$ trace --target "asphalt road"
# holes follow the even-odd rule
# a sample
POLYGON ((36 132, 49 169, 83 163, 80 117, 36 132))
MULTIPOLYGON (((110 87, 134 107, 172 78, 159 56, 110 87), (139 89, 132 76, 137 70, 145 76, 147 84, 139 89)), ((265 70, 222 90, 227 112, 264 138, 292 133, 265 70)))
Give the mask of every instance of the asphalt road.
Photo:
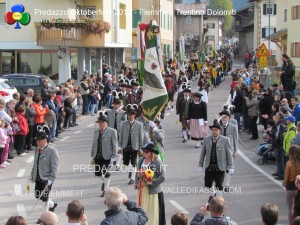
MULTIPOLYGON (((79 118, 79 126, 72 130, 63 132, 61 139, 53 144, 59 150, 60 160, 60 167, 58 177, 53 186, 51 199, 59 203, 56 212, 59 216, 60 224, 64 224, 68 221, 65 212, 68 204, 71 200, 78 199, 84 204, 88 220, 90 225, 99 224, 104 217, 105 206, 103 198, 100 198, 100 183, 89 167, 91 143, 96 125, 96 117, 85 116, 79 118)), ((254 225, 261 224, 260 208, 263 203, 269 202, 277 204, 280 209, 280 224, 287 224, 287 209, 285 201, 285 192, 280 183, 267 174, 274 172, 274 163, 268 163, 261 166, 256 165, 258 157, 255 152, 259 142, 250 141, 248 135, 240 134, 239 154, 234 162, 235 172, 231 180, 231 187, 230 192, 223 195, 228 205, 226 215, 236 222, 241 225, 254 225)), ((195 149, 193 140, 182 144, 181 125, 176 123, 177 118, 174 110, 167 110, 163 126, 166 132, 165 148, 166 152, 166 180, 163 184, 165 199, 167 219, 167 224, 170 224, 170 218, 176 211, 182 211, 189 214, 190 221, 202 205, 205 205, 210 194, 204 191, 204 173, 198 172, 198 163, 201 149, 195 149)), ((32 192, 34 188, 33 184, 30 185, 31 191, 26 191, 27 179, 32 168, 33 156, 32 152, 26 156, 13 158, 13 163, 6 169, 0 171, 0 224, 4 224, 11 215, 20 215, 25 216, 28 224, 34 224, 43 211, 44 207, 39 201, 33 212, 30 212, 36 201, 32 192)), ((209 96, 208 112, 209 116, 209 125, 215 118, 228 98, 231 79, 228 76, 221 86, 211 92, 209 96)), ((123 173, 113 173, 110 186, 118 186, 126 193, 131 200, 136 200, 136 191, 128 183, 128 175, 123 173)))

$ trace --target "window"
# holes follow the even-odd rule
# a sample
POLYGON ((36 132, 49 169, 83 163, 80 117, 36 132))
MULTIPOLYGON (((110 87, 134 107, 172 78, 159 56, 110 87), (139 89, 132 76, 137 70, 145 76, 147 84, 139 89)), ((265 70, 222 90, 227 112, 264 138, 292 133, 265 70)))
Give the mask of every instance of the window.
POLYGON ((168 31, 170 28, 170 15, 168 15, 168 31))
POLYGON ((140 10, 133 10, 132 13, 132 28, 137 28, 138 24, 142 19, 141 12, 140 10))
POLYGON ((210 28, 215 28, 215 23, 207 23, 207 27, 210 28))
POLYGON ((292 18, 292 20, 300 19, 300 5, 295 5, 297 6, 292 6, 291 14, 292 18))
POLYGON ((0 24, 3 23, 5 23, 4 16, 6 12, 6 5, 5 0, 0 0, 0 24))
POLYGON ((25 85, 34 86, 36 86, 40 84, 39 79, 37 78, 25 78, 25 85))
POLYGON ((265 38, 276 32, 276 28, 274 27, 264 27, 266 28, 262 28, 262 38, 265 38))
POLYGON ((95 19, 96 17, 97 12, 96 11, 96 7, 92 6, 93 7, 85 7, 84 10, 86 14, 86 16, 83 16, 91 19, 95 19))
POLYGON ((300 42, 294 42, 296 43, 291 43, 291 57, 298 58, 300 58, 300 42))
POLYGON ((187 16, 185 22, 186 25, 192 25, 192 17, 191 16, 187 16))
POLYGON ((14 89, 14 85, 13 87, 8 81, 3 81, 5 82, 1 82, 0 85, 2 88, 3 89, 14 89))
POLYGON ((13 85, 16 86, 20 86, 24 85, 24 79, 22 78, 9 78, 9 82, 13 85))
POLYGON ((208 36, 208 41, 214 41, 214 35, 208 35, 207 38, 208 36))
POLYGON ((267 4, 263 4, 263 15, 270 15, 268 14, 272 15, 276 15, 277 7, 277 5, 273 3, 272 2, 269 6, 269 3, 265 3, 267 4))
POLYGON ((125 4, 121 4, 120 2, 119 7, 119 28, 122 29, 126 29, 126 6, 125 4))
POLYGON ((287 21, 287 13, 288 13, 286 8, 285 10, 284 8, 284 23, 288 22, 287 21))

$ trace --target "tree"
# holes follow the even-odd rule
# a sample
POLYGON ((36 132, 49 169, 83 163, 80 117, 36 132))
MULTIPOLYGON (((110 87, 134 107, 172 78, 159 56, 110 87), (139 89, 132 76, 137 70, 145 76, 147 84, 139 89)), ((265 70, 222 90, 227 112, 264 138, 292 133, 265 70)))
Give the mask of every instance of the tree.
MULTIPOLYGON (((209 3, 209 8, 215 10, 227 10, 229 11, 233 9, 233 7, 232 0, 210 0, 209 3)), ((230 31, 232 28, 232 23, 233 19, 232 15, 225 15, 224 18, 225 18, 224 25, 224 29, 226 33, 230 31)))

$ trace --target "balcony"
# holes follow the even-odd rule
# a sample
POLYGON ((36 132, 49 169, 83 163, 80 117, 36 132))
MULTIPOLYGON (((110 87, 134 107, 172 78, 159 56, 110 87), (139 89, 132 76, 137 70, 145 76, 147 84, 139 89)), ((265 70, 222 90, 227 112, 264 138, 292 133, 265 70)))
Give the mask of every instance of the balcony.
POLYGON ((49 29, 44 27, 39 23, 35 23, 36 30, 37 36, 37 45, 42 46, 57 46, 80 47, 104 47, 105 43, 105 33, 97 34, 91 33, 81 29, 72 28, 68 30, 64 29, 55 28, 51 28, 49 29))
POLYGON ((235 31, 236 32, 240 32, 245 31, 252 28, 250 27, 253 26, 254 26, 254 19, 252 18, 247 18, 249 19, 245 19, 237 20, 235 26, 234 25, 235 31))

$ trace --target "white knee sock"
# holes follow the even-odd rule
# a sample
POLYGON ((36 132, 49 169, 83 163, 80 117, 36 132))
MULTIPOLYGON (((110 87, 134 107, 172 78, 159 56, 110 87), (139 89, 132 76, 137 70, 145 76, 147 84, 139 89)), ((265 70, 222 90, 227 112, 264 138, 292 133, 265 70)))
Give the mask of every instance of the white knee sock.
POLYGON ((54 207, 54 203, 49 197, 45 207, 45 211, 49 211, 49 207, 50 208, 54 207))
POLYGON ((110 182, 110 178, 105 178, 104 180, 105 186, 104 191, 107 191, 108 187, 109 189, 110 182))
POLYGON ((185 129, 183 132, 183 136, 185 140, 189 139, 187 137, 187 131, 185 129))
POLYGON ((223 184, 224 187, 227 187, 225 186, 229 187, 231 178, 231 175, 230 174, 225 172, 225 176, 223 184))

